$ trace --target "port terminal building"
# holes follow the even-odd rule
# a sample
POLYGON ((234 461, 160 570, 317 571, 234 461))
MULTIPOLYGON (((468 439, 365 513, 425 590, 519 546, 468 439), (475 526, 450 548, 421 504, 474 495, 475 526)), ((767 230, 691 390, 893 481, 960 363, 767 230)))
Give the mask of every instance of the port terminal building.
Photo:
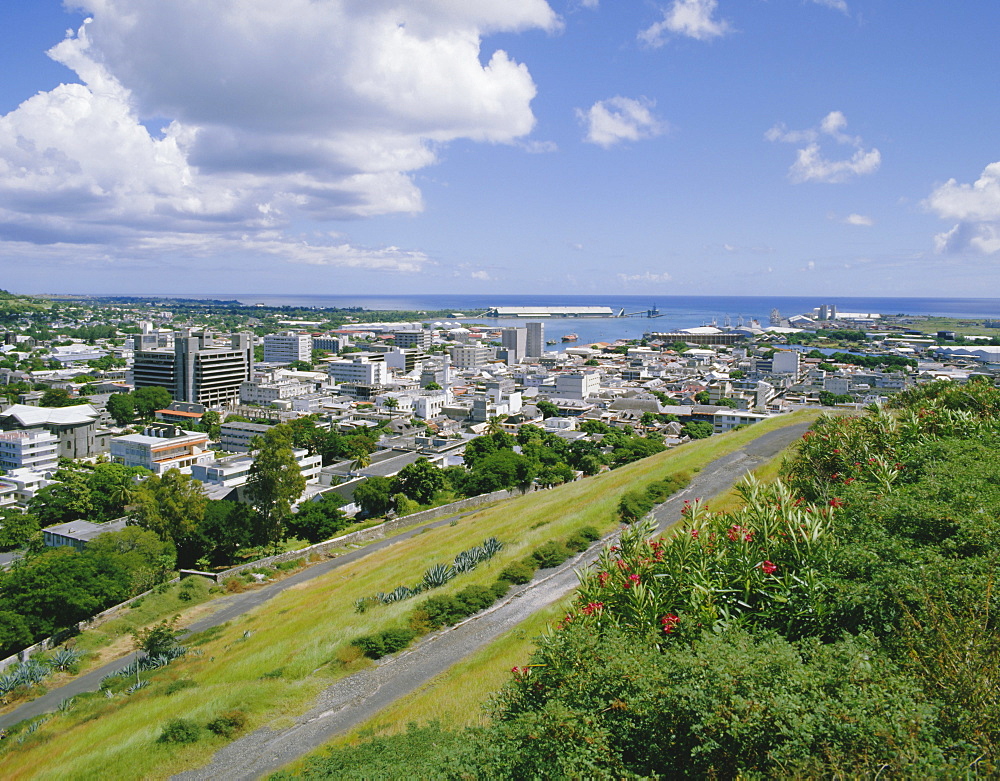
POLYGON ((610 318, 615 316, 615 312, 609 307, 592 306, 540 307, 511 306, 507 307, 489 307, 484 316, 490 317, 511 319, 520 318, 529 319, 546 318, 578 318, 582 317, 603 318, 610 318))

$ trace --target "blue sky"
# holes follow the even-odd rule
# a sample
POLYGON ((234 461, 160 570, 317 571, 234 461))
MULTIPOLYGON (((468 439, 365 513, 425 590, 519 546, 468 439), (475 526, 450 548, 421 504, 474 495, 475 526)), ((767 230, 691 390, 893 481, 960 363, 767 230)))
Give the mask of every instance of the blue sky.
POLYGON ((1000 103, 997 99, 999 3, 980 0, 957 3, 873 0, 296 0, 79 0, 6 0, 0 17, 0 286, 19 292, 168 293, 586 293, 989 297, 1000 279, 1000 103))

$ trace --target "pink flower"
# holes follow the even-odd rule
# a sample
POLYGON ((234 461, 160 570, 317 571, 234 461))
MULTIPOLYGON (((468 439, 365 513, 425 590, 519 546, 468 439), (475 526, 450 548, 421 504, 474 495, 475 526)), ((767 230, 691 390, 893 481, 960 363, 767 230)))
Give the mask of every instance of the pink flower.
POLYGON ((582 608, 581 612, 585 615, 589 616, 599 611, 603 610, 604 606, 603 602, 591 602, 582 608))
POLYGON ((661 623, 663 627, 663 632, 668 634, 673 632, 679 623, 680 620, 678 616, 674 614, 668 614, 661 618, 661 623))
POLYGON ((633 573, 629 575, 626 581, 623 586, 625 588, 629 588, 633 585, 639 584, 641 579, 638 574, 633 573))
POLYGON ((695 529, 691 529, 691 536, 693 539, 697 539, 699 535, 699 530, 695 529))
POLYGON ((765 574, 770 575, 774 573, 777 569, 777 566, 770 561, 766 560, 760 564, 761 569, 765 574))
POLYGON ((599 585, 602 587, 606 586, 607 583, 610 578, 610 574, 607 572, 600 572, 598 575, 599 585))
POLYGON ((829 502, 830 507, 838 508, 843 506, 843 501, 836 497, 833 497, 829 502))

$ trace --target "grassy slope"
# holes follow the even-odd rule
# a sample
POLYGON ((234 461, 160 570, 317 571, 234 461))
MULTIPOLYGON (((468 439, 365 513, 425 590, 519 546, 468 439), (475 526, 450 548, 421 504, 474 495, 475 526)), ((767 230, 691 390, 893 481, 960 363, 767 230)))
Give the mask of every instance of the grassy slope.
POLYGON ((803 419, 792 416, 763 423, 750 429, 693 443, 593 478, 505 502, 386 549, 375 563, 364 559, 281 594, 261 608, 211 633, 193 654, 151 677, 154 685, 130 695, 81 697, 70 712, 55 714, 20 746, 15 739, 4 741, 2 761, 5 778, 57 777, 66 778, 161 778, 204 763, 226 741, 209 735, 190 747, 165 746, 154 741, 169 718, 184 717, 203 724, 229 709, 239 708, 250 714, 250 728, 287 722, 282 717, 303 712, 321 688, 366 663, 351 652, 350 639, 405 619, 416 603, 412 600, 380 607, 359 615, 352 609, 355 599, 418 581, 424 570, 493 535, 508 543, 504 551, 491 562, 453 581, 440 592, 449 593, 472 583, 491 583, 500 569, 549 539, 561 537, 588 523, 606 531, 615 526, 615 509, 620 495, 637 481, 648 482, 682 470, 694 471, 719 456, 735 450, 764 431, 803 419), (168 681, 182 677, 195 681, 198 685, 169 695, 164 692, 168 681))

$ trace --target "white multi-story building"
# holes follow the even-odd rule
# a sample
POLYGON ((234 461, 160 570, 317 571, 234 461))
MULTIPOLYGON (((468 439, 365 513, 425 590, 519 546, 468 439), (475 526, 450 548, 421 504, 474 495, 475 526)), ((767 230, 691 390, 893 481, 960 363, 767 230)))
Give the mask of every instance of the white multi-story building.
POLYGON ((555 382, 555 394, 562 398, 583 399, 599 394, 600 390, 600 374, 596 372, 588 372, 573 372, 556 375, 555 382))
POLYGON ((56 466, 58 460, 59 438, 45 430, 23 430, 0 433, 0 469, 7 471, 25 468, 36 470, 42 470, 56 466))
POLYGON ((501 329, 501 340, 503 348, 508 352, 508 364, 512 364, 519 363, 527 354, 527 329, 518 327, 510 327, 501 329))
POLYGON ((265 335, 263 339, 264 355, 264 363, 291 363, 296 361, 311 362, 311 358, 313 346, 313 337, 308 334, 301 334, 290 332, 280 334, 273 334, 265 335))
POLYGON ((368 386, 385 384, 388 378, 388 368, 384 361, 372 361, 368 356, 360 356, 349 360, 333 361, 329 363, 328 368, 329 375, 332 381, 338 384, 347 383, 368 386))
MULTIPOLYGON (((237 487, 247 483, 253 462, 253 455, 236 455, 213 460, 193 466, 191 472, 193 478, 211 486, 237 487)), ((307 483, 318 483, 323 459, 319 454, 310 456, 306 449, 293 449, 293 454, 301 472, 307 483)))
POLYGON ((798 375, 800 368, 800 353, 796 350, 780 350, 775 353, 772 360, 772 372, 776 374, 787 374, 798 375))
POLYGON ((242 403, 251 404, 268 405, 275 401, 294 398, 312 393, 315 385, 300 382, 289 379, 255 379, 242 383, 240 390, 240 399, 242 403))
POLYGON ((204 463, 214 458, 212 451, 208 450, 208 435, 204 433, 187 431, 171 425, 149 426, 142 433, 112 438, 110 444, 112 461, 130 467, 136 466, 145 468, 160 476, 172 468, 187 472, 195 464, 204 463))
POLYGON ((483 366, 490 361, 494 360, 496 354, 494 348, 469 345, 471 346, 458 346, 450 348, 451 361, 455 369, 460 371, 479 368, 483 366))

